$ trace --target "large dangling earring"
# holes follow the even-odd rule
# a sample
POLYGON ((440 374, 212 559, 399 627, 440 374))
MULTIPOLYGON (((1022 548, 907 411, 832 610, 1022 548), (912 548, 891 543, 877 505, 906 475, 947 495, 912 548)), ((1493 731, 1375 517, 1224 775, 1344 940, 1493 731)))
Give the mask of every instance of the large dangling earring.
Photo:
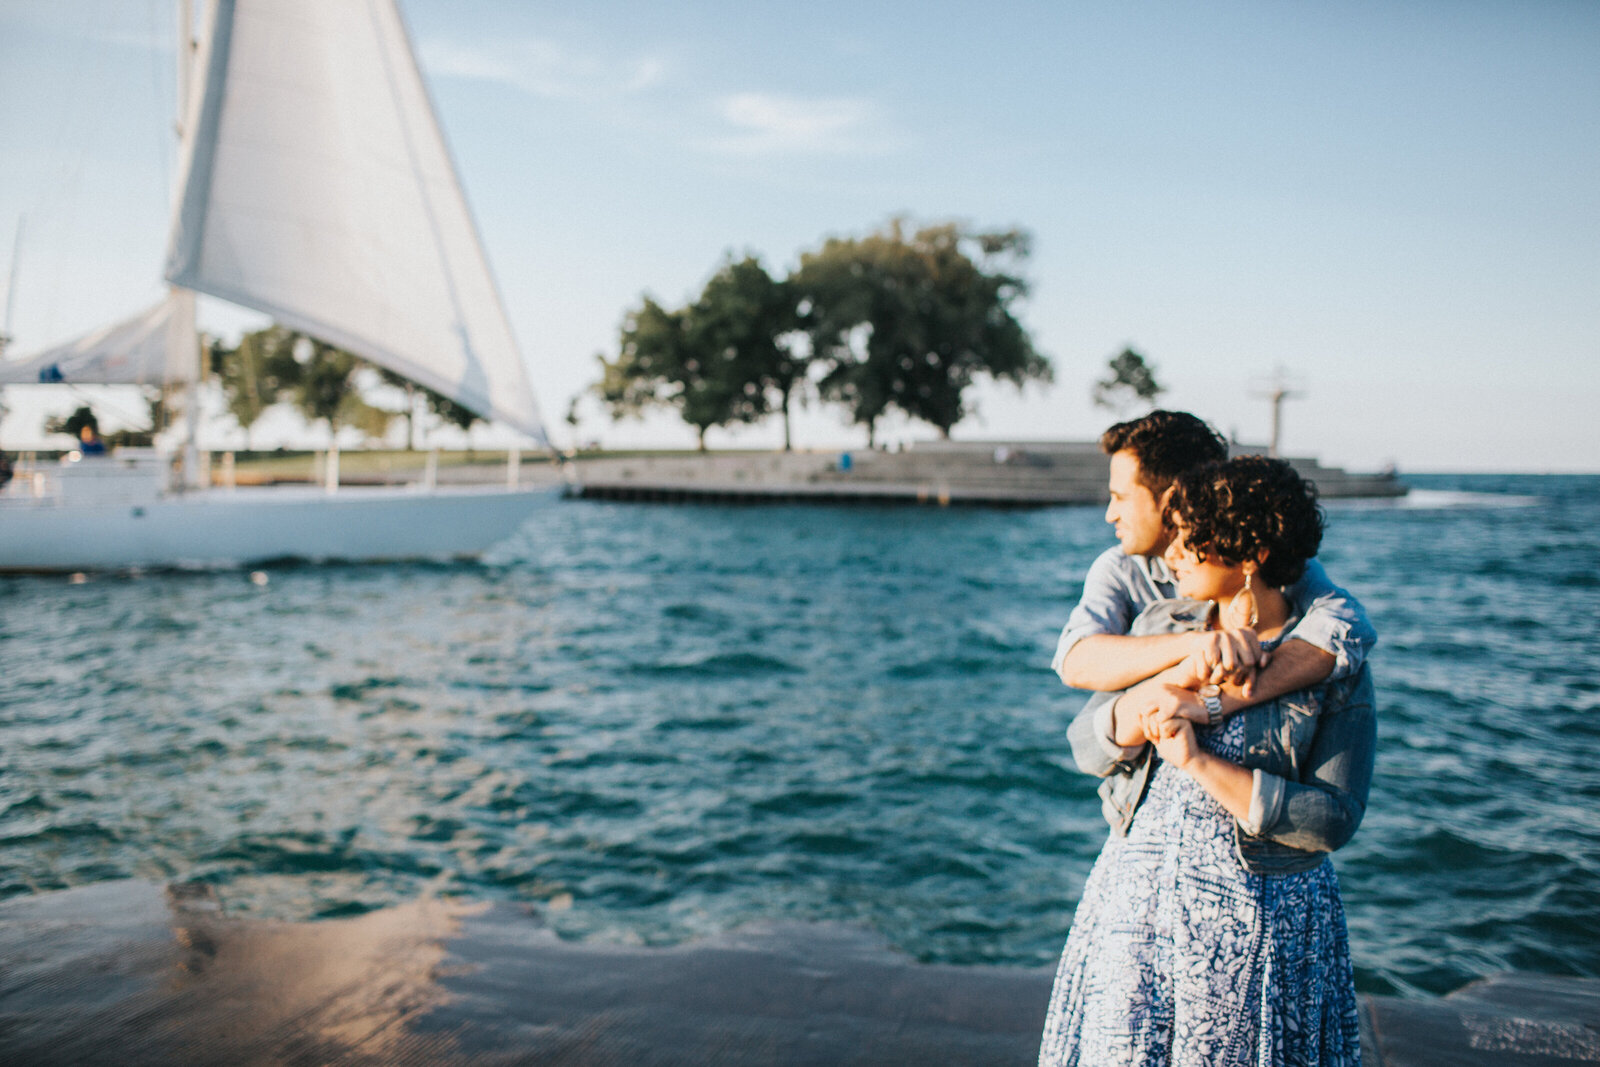
POLYGON ((1257 625, 1259 617, 1258 602, 1253 592, 1252 585, 1253 572, 1246 572, 1244 588, 1230 600, 1230 610, 1237 615, 1236 606, 1239 597, 1248 595, 1250 599, 1250 614, 1247 626, 1253 629, 1257 625))

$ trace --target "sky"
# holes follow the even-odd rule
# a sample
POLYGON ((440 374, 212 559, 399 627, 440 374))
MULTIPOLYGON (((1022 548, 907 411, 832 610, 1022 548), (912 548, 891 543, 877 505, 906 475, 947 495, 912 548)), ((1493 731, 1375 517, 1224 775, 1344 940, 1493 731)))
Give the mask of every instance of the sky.
MULTIPOLYGON (((552 437, 566 443, 568 406, 598 378, 597 353, 615 354, 620 319, 646 293, 671 306, 689 301, 728 255, 754 254, 781 273, 830 236, 864 235, 893 217, 1031 232, 1030 295, 1017 310, 1056 372, 1052 386, 982 385, 956 439, 1091 439, 1116 417, 1089 401, 1110 357, 1131 345, 1154 365, 1166 406, 1191 410, 1245 441, 1265 441, 1271 420, 1261 389, 1280 367, 1298 395, 1285 403, 1283 450, 1352 469, 1600 471, 1600 82, 1600 4, 1571 0, 1378 0, 1073 3, 549 4, 483 0, 400 0, 552 437)), ((0 269, 20 220, 10 351, 19 356, 133 313, 158 299, 174 169, 174 7, 165 0, 0 0, 0 269)), ((694 435, 671 415, 613 423, 591 398, 578 401, 579 437, 611 447, 690 446, 694 435)), ((66 411, 88 396, 131 419, 139 404, 124 396, 8 389, 0 444, 35 443, 42 410, 66 411)), ((866 436, 835 407, 814 403, 796 419, 797 447, 859 448, 866 436)), ((712 448, 781 445, 775 421, 708 435, 712 448)), ((223 335, 262 324, 250 315, 204 300, 202 324, 223 335)), ((934 437, 931 426, 894 421, 879 435, 894 443, 934 437)))

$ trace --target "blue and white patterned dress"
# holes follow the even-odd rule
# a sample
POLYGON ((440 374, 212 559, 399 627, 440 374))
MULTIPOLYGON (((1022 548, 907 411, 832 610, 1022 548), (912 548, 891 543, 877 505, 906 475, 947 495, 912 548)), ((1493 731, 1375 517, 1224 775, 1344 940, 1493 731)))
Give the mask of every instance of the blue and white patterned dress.
MULTIPOLYGON (((1113 1064, 1147 1067, 1351 1067, 1360 1063, 1358 1019, 1344 913, 1331 860, 1298 874, 1267 876, 1247 872, 1236 854, 1233 818, 1192 777, 1169 764, 1159 763, 1126 837, 1111 834, 1086 882, 1057 974, 1040 1053, 1041 1067, 1113 1064)), ((1243 720, 1235 715, 1219 728, 1198 730, 1200 745, 1236 763, 1242 758, 1243 720)))

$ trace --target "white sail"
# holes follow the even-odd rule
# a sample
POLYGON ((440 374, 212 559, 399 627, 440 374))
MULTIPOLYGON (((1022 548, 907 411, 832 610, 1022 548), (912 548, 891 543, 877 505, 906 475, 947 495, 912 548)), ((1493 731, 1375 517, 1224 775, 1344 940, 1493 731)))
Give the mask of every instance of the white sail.
POLYGON ((0 384, 110 384, 159 385, 195 381, 198 370, 198 348, 194 327, 194 294, 174 288, 162 302, 128 319, 19 360, 0 362, 0 384))
POLYGON ((201 82, 187 116, 183 174, 165 271, 169 282, 267 313, 282 324, 340 346, 542 441, 545 437, 532 390, 394 0, 218 0, 196 64, 201 82))

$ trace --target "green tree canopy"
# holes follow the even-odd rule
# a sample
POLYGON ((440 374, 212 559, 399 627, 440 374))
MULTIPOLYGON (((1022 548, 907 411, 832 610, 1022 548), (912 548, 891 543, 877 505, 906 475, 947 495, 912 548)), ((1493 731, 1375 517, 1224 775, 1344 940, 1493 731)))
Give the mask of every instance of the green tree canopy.
POLYGON ((385 368, 376 368, 383 382, 404 390, 407 399, 404 416, 408 420, 407 439, 412 448, 416 448, 415 398, 419 393, 423 398, 427 409, 444 421, 465 431, 482 419, 477 413, 430 389, 385 368))
POLYGON ((1053 375, 1049 361, 1037 351, 1012 309, 1028 288, 1018 269, 1029 253, 1028 235, 1020 231, 976 233, 951 224, 923 228, 908 238, 899 219, 883 230, 861 239, 829 239, 820 251, 804 255, 794 280, 814 352, 831 365, 821 384, 825 395, 843 402, 873 440, 877 421, 892 407, 937 427, 943 437, 968 413, 965 392, 981 374, 1021 385, 1030 380, 1049 381, 1053 375))
POLYGON ((1096 382, 1092 390, 1092 398, 1095 405, 1116 411, 1120 417, 1140 407, 1153 407, 1157 399, 1166 389, 1156 381, 1153 367, 1148 364, 1142 355, 1130 348, 1126 348, 1108 361, 1109 377, 1096 382))
POLYGON ((669 310, 648 297, 626 315, 620 334, 619 354, 614 361, 599 356, 603 374, 596 390, 615 416, 637 415, 651 405, 673 406, 697 432, 699 447, 705 449, 705 434, 712 426, 754 422, 772 411, 774 394, 785 417, 787 445, 789 405, 805 373, 805 360, 790 344, 797 322, 791 293, 786 283, 773 280, 756 258, 748 257, 737 262, 729 261, 710 279, 698 299, 680 310, 669 310))
POLYGON ((353 426, 369 437, 381 437, 393 414, 369 404, 360 393, 358 377, 368 366, 352 354, 328 344, 278 326, 244 335, 231 361, 225 358, 222 363, 243 363, 247 368, 223 374, 223 385, 231 413, 248 429, 240 414, 254 422, 265 408, 287 397, 309 422, 326 420, 335 438, 342 427, 353 426))
POLYGON ((245 334, 234 348, 214 344, 211 351, 211 368, 221 387, 227 408, 246 435, 246 449, 251 449, 251 429, 264 412, 279 402, 287 384, 278 373, 292 367, 296 374, 299 368, 292 357, 293 334, 282 326, 274 326, 245 334), (286 361, 273 359, 281 350, 288 353, 286 361))
POLYGON ((720 383, 718 389, 732 421, 752 422, 774 410, 782 414, 785 430, 785 450, 792 448, 791 403, 804 378, 809 354, 807 347, 796 344, 798 321, 792 285, 772 278, 756 258, 748 256, 738 262, 729 261, 709 280, 699 299, 689 307, 686 322, 686 340, 701 362, 703 375, 720 383))

